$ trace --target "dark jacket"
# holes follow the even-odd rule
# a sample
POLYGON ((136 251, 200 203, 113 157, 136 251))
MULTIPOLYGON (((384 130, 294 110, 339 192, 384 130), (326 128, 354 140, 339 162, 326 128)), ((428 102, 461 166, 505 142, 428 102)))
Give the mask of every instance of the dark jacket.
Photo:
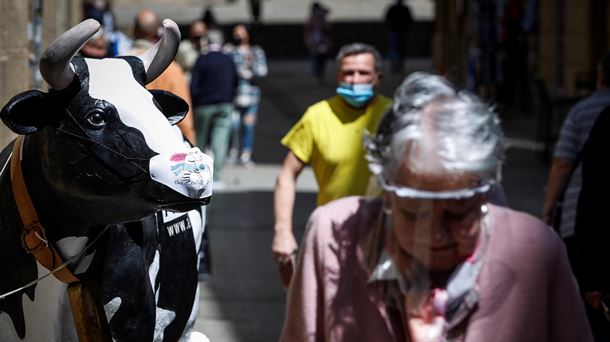
POLYGON ((218 51, 211 51, 206 54, 201 55, 197 60, 192 70, 191 89, 192 102, 194 107, 205 105, 224 103, 232 103, 235 96, 235 90, 237 86, 237 74, 235 64, 230 56, 218 51))
POLYGON ((575 226, 575 248, 573 254, 573 262, 574 272, 579 283, 580 289, 582 293, 595 291, 610 293, 610 275, 605 266, 610 258, 610 251, 608 247, 610 240, 610 223, 607 215, 608 207, 608 197, 610 193, 610 168, 608 167, 607 152, 610 145, 610 106, 601 112, 592 128, 588 139, 583 148, 582 157, 582 186, 578 201, 575 226))

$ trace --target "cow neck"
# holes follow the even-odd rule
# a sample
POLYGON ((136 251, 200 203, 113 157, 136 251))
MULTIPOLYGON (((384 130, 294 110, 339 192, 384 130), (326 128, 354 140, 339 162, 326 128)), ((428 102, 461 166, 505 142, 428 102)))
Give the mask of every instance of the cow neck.
POLYGON ((52 272, 57 279, 65 283, 74 283, 79 281, 69 269, 65 266, 61 257, 53 246, 46 237, 45 229, 41 224, 26 187, 21 165, 21 151, 23 140, 23 136, 18 136, 13 147, 13 153, 11 163, 11 182, 16 205, 18 209, 23 225, 22 238, 22 247, 29 253, 33 255, 40 264, 52 272))
MULTIPOLYGON (((90 240, 94 238, 95 232, 103 229, 103 225, 95 225, 97 221, 83 198, 75 196, 73 190, 66 187, 64 183, 56 180, 58 171, 66 161, 57 155, 49 155, 48 141, 52 140, 55 133, 45 130, 39 133, 25 137, 23 143, 22 163, 23 173, 34 207, 37 211, 40 221, 45 227, 51 241, 58 241, 67 237, 78 237, 87 236, 90 240), (50 177, 49 172, 56 174, 50 177)), ((73 177, 64 170, 60 172, 62 177, 73 177)), ((62 153, 69 153, 67 150, 62 153)))

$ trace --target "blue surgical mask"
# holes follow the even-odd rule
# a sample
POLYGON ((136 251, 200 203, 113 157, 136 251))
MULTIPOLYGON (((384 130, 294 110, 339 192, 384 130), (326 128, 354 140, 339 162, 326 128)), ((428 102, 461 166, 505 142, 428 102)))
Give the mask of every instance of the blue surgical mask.
POLYGON ((336 93, 340 96, 350 105, 357 108, 360 108, 366 105, 371 99, 375 95, 374 91, 373 84, 357 84, 341 83, 336 89, 336 93))

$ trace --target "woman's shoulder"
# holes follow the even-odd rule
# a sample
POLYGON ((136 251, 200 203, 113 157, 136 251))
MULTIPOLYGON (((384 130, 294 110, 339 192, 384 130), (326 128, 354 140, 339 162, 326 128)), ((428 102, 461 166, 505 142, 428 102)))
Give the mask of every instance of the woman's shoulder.
POLYGON ((544 235, 548 235, 553 233, 552 228, 536 217, 528 213, 509 208, 510 207, 499 206, 487 203, 492 220, 495 221, 496 225, 509 226, 507 227, 513 230, 520 231, 526 230, 535 232, 544 235))
MULTIPOLYGON (((317 232, 325 236, 329 237, 333 230, 339 230, 344 232, 349 235, 357 235, 372 223, 378 215, 381 207, 381 199, 356 196, 350 196, 332 201, 315 209, 310 218, 310 228, 314 230, 322 230, 322 232, 317 232)), ((334 235, 335 239, 338 236, 334 235)))
POLYGON ((374 198, 359 196, 349 196, 335 200, 334 200, 317 208, 314 212, 319 212, 321 216, 326 216, 333 219, 342 221, 354 215, 354 214, 365 215, 372 214, 373 212, 377 213, 381 205, 381 198, 374 198))
POLYGON ((529 254, 548 255, 555 255, 557 247, 561 245, 561 240, 551 227, 547 225, 538 218, 530 214, 504 207, 488 204, 490 209, 492 230, 491 231, 492 240, 501 245, 508 245, 512 246, 511 250, 523 255, 529 254))

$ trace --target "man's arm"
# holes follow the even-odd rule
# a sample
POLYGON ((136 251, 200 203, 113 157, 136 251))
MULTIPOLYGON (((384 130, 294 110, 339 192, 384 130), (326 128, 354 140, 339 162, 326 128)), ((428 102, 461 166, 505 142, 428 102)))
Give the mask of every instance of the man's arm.
POLYGON ((542 220, 547 224, 552 224, 553 213, 560 195, 563 190, 567 185, 568 180, 572 167, 572 161, 564 158, 554 158, 549 175, 546 191, 545 201, 543 207, 542 220))
POLYGON ((274 259, 282 266, 287 264, 292 261, 297 249, 297 244, 292 229, 292 216, 295 198, 296 182, 299 175, 304 168, 306 164, 296 157, 294 153, 289 151, 285 158, 278 176, 274 193, 274 213, 275 219, 274 232, 274 238, 272 244, 272 251, 274 259))

